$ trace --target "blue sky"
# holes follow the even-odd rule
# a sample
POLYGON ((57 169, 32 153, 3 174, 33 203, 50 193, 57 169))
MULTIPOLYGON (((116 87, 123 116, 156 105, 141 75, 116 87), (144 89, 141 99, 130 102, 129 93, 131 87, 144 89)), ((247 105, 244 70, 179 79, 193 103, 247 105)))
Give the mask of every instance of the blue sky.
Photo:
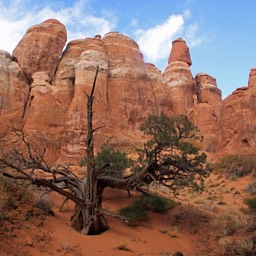
POLYGON ((162 70, 166 67, 171 47, 171 42, 181 36, 188 44, 193 62, 191 69, 194 76, 200 72, 205 72, 216 78, 218 86, 222 91, 223 99, 238 87, 247 85, 250 69, 256 65, 256 0, 151 0, 69 0, 65 1, 55 0, 36 1, 26 0, 0 0, 0 29, 1 33, 0 44, 0 49, 6 50, 11 53, 28 28, 49 18, 56 18, 66 26, 68 31, 68 40, 80 38, 92 37, 97 34, 103 35, 110 31, 116 31, 126 34, 135 40, 143 53, 145 61, 153 63, 162 70))

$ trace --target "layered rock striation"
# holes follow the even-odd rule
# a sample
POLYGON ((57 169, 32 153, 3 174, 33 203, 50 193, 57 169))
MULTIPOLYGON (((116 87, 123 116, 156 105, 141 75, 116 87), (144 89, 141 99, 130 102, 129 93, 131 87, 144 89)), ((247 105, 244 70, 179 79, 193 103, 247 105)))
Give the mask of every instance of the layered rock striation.
POLYGON ((190 68, 192 64, 189 49, 185 41, 179 38, 173 42, 167 67, 163 73, 152 64, 144 62, 143 56, 137 43, 127 36, 117 32, 110 32, 102 37, 98 35, 93 38, 79 39, 71 41, 65 47, 67 36, 65 26, 56 20, 50 19, 29 29, 17 46, 12 55, 4 51, 0 51, 0 133, 1 141, 14 140, 14 136, 9 124, 11 122, 26 133, 32 134, 38 131, 43 135, 48 145, 49 152, 46 158, 51 162, 79 162, 85 154, 85 142, 87 130, 86 93, 90 92, 95 76, 97 67, 99 67, 95 94, 94 109, 94 128, 101 127, 95 134, 95 144, 97 148, 106 143, 122 148, 134 144, 144 143, 145 139, 139 128, 149 114, 157 114, 164 113, 170 115, 185 114, 189 116, 198 127, 204 138, 202 148, 210 153, 221 152, 233 152, 238 146, 243 148, 246 153, 254 152, 254 146, 256 139, 253 134, 256 124, 253 118, 255 114, 255 78, 256 74, 255 69, 251 69, 248 87, 238 90, 223 101, 215 79, 208 74, 200 73, 193 77, 190 68))

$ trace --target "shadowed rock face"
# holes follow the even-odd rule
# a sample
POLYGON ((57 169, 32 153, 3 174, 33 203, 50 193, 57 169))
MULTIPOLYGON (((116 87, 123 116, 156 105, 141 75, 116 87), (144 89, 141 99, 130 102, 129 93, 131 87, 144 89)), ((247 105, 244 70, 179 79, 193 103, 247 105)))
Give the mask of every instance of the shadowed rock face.
POLYGON ((0 110, 0 114, 5 107, 6 107, 6 102, 7 94, 9 90, 10 86, 10 75, 9 66, 12 60, 12 59, 11 55, 7 52, 2 50, 0 50, 0 110))
POLYGON ((216 135, 220 118, 220 111, 222 103, 221 95, 221 91, 217 87, 216 79, 209 75, 205 73, 198 73, 195 77, 197 96, 197 103, 196 105, 189 114, 190 117, 193 122, 199 129, 204 138, 202 149, 208 152, 215 153, 217 149, 217 139, 216 135))
POLYGON ((255 115, 256 111, 256 97, 255 74, 255 68, 252 68, 249 75, 248 87, 243 87, 239 88, 231 94, 231 95, 224 99, 221 110, 221 116, 219 124, 217 137, 218 139, 218 146, 221 152, 231 154, 256 154, 256 137, 255 133, 256 127, 255 115))
POLYGON ((1 141, 14 139, 8 123, 10 119, 19 128, 30 134, 39 130, 44 136, 49 145, 48 160, 52 162, 80 161, 86 153, 84 147, 87 130, 86 109, 86 93, 90 92, 97 66, 99 70, 95 93, 94 110, 94 128, 101 127, 95 134, 96 149, 106 142, 121 148, 131 145, 143 143, 145 139, 141 133, 140 126, 149 114, 156 114, 165 113, 169 115, 182 114, 188 115, 204 136, 203 149, 209 152, 233 153, 242 150, 247 153, 255 152, 256 139, 254 135, 256 123, 255 119, 256 77, 255 68, 251 70, 247 87, 240 88, 223 101, 215 79, 208 74, 200 73, 193 77, 190 69, 191 61, 189 49, 184 40, 179 38, 173 42, 168 65, 163 73, 152 64, 145 63, 137 43, 130 38, 118 32, 111 32, 102 37, 98 35, 93 38, 81 39, 70 41, 63 51, 66 40, 66 30, 63 24, 53 19, 36 25, 29 29, 17 46, 12 57, 8 52, 0 51, 0 133, 1 141))
POLYGON ((220 89, 218 89, 216 81, 216 79, 209 75, 205 73, 200 73, 195 76, 196 85, 197 89, 197 95, 198 103, 207 103, 212 106, 215 107, 217 107, 221 105, 222 101, 221 97, 221 93, 220 89))

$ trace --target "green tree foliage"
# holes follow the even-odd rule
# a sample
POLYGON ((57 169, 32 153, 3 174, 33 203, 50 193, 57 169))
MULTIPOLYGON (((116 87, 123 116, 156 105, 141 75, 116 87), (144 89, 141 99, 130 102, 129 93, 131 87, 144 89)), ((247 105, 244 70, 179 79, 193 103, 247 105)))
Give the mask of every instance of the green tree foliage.
POLYGON ((196 135, 197 129, 189 120, 186 116, 182 115, 169 117, 163 114, 159 116, 150 115, 140 129, 150 138, 144 147, 144 149, 138 151, 140 156, 139 161, 140 165, 135 168, 138 171, 145 162, 150 162, 149 174, 150 174, 152 180, 156 181, 174 190, 175 191, 181 188, 190 187, 196 190, 203 189, 203 180, 210 174, 211 168, 206 163, 207 157, 205 153, 200 153, 194 142, 202 139, 201 137, 196 135))
POLYGON ((245 204, 249 207, 252 212, 256 213, 256 196, 248 198, 247 197, 244 201, 245 204))
MULTIPOLYGON (((97 154, 94 159, 95 164, 97 169, 101 168, 107 164, 108 164, 104 169, 104 171, 100 174, 105 176, 107 175, 112 176, 118 178, 120 178, 124 176, 124 172, 125 170, 133 165, 133 161, 128 157, 126 152, 123 152, 119 150, 115 150, 113 147, 109 146, 103 146, 97 154)), ((82 166, 87 164, 87 159, 86 157, 81 161, 80 165, 82 165, 82 166)))
POLYGON ((130 225, 135 225, 140 221, 145 221, 149 218, 148 217, 147 213, 150 212, 160 213, 164 213, 173 208, 177 205, 176 204, 173 200, 160 196, 156 194, 150 194, 146 195, 143 195, 139 198, 134 201, 133 204, 120 210, 120 214, 124 216, 128 219, 130 225))

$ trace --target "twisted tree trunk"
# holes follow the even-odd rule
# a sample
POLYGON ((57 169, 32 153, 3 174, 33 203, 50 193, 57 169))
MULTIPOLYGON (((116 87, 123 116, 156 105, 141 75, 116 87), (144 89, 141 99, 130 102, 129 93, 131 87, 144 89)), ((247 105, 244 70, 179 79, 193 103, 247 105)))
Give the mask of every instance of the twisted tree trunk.
POLYGON ((100 212, 102 200, 103 189, 98 189, 98 184, 97 180, 98 176, 97 171, 95 168, 94 159, 94 155, 93 134, 94 132, 92 124, 93 118, 93 107, 94 91, 96 84, 98 70, 97 66, 95 77, 90 96, 86 92, 87 98, 87 130, 88 128, 86 144, 87 162, 87 177, 86 182, 83 183, 84 187, 84 192, 81 196, 83 197, 84 203, 84 207, 79 206, 81 205, 76 205, 76 211, 72 219, 73 225, 76 229, 81 230, 84 234, 89 235, 95 235, 106 231, 109 227, 104 217, 100 212))

